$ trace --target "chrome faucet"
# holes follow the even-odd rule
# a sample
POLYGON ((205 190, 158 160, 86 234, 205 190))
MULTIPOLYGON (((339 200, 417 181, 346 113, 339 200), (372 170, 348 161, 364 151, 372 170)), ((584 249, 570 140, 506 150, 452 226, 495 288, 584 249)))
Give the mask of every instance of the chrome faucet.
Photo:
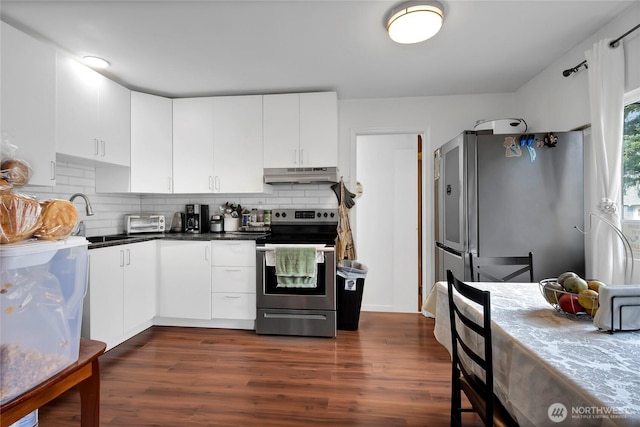
POLYGON ((90 202, 87 196, 81 193, 76 193, 71 196, 69 200, 70 200, 72 203, 74 199, 78 197, 82 197, 84 200, 86 204, 86 216, 90 216, 94 215, 90 202))

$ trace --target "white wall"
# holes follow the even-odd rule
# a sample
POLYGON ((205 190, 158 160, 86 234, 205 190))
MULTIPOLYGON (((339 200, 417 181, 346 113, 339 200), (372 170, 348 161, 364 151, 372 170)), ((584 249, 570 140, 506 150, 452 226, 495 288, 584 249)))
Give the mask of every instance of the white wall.
MULTIPOLYGON (((602 39, 616 39, 640 22, 640 2, 636 2, 617 18, 589 38, 578 45, 518 90, 515 94, 517 116, 525 118, 531 131, 563 131, 575 129, 590 123, 588 84, 588 72, 584 68, 568 77, 562 75, 563 70, 574 67, 585 60, 585 52, 591 49, 594 43, 602 39)), ((640 29, 623 39, 622 45, 625 50, 625 65, 626 69, 625 86, 627 91, 640 87, 640 29)))

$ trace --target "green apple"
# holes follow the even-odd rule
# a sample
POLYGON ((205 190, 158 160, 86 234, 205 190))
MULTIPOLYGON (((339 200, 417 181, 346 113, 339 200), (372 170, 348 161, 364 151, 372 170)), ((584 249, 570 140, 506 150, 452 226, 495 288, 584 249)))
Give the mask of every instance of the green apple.
POLYGON ((578 277, 578 275, 576 273, 572 272, 566 272, 557 277, 557 281, 560 285, 564 285, 564 283, 567 278, 574 277, 578 277))
POLYGON ((582 291, 588 289, 587 282, 579 277, 569 277, 564 281, 563 286, 566 291, 575 294, 577 294, 582 291))

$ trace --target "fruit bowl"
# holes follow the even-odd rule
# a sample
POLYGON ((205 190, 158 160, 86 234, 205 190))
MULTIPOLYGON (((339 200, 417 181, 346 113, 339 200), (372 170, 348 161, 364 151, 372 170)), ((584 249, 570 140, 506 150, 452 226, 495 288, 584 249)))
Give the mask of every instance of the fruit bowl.
POLYGON ((544 279, 539 282, 539 288, 541 293, 545 300, 559 312, 566 314, 572 317, 589 318, 593 317, 596 313, 599 306, 598 299, 598 295, 589 295, 577 294, 566 291, 558 282, 556 278, 544 279))

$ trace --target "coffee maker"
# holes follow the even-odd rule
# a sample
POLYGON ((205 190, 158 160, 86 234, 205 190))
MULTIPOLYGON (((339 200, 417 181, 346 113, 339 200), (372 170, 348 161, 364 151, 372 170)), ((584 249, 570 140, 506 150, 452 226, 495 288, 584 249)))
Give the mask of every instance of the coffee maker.
POLYGON ((186 204, 185 225, 185 232, 190 233, 209 233, 209 205, 193 204, 186 204))

